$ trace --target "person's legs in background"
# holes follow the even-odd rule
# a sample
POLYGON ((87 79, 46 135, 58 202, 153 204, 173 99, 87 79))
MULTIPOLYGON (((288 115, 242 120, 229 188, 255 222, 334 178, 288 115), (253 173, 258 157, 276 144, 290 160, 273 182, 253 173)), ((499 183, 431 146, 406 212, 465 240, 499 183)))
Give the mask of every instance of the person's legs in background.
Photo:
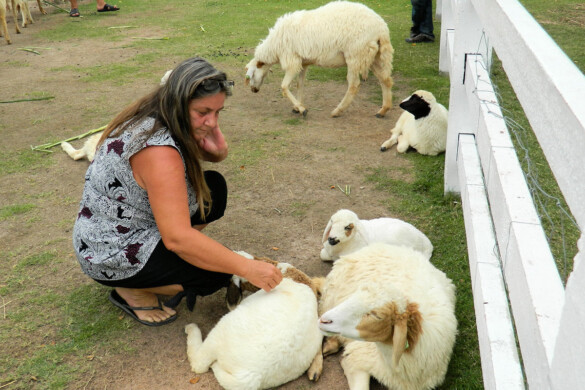
POLYGON ((406 42, 410 43, 429 42, 434 42, 435 37, 433 31, 433 23, 432 0, 411 0, 412 8, 412 25, 409 38, 406 38, 406 42))

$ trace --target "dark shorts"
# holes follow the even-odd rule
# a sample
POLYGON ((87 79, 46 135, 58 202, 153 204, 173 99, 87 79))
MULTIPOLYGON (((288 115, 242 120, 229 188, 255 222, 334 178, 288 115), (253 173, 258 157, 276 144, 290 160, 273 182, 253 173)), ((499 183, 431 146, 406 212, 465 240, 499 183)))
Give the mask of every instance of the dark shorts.
MULTIPOLYGON (((182 285, 184 290, 165 304, 173 308, 178 305, 183 297, 187 296, 187 305, 191 311, 194 306, 196 297, 209 295, 228 285, 232 275, 224 273, 210 271, 193 266, 166 248, 161 239, 145 265, 136 275, 126 279, 111 281, 95 280, 101 284, 112 287, 119 287, 140 289, 141 288, 150 288, 178 284, 182 285)), ((211 191, 212 207, 204 222, 198 210, 190 219, 193 226, 209 223, 220 219, 224 214, 227 202, 227 185, 222 175, 214 171, 204 171, 205 179, 211 191)))

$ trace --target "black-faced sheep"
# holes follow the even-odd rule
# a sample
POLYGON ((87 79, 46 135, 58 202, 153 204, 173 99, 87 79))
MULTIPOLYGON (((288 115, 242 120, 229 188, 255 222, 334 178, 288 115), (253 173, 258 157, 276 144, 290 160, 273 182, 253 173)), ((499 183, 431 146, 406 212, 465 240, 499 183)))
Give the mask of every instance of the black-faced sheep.
POLYGON ((401 114, 395 126, 391 131, 391 137, 381 145, 381 151, 385 151, 397 143, 397 152, 402 153, 407 151, 409 147, 414 148, 420 154, 433 156, 445 151, 446 147, 448 116, 448 111, 444 106, 437 102, 433 94, 427 91, 419 90, 399 104, 406 111, 401 114))
POLYGON ((202 342, 202 334, 196 324, 188 324, 185 328, 187 335, 187 354, 193 371, 197 373, 206 372, 211 367, 220 385, 226 389, 253 390, 271 388, 295 379, 307 371, 310 380, 317 380, 321 374, 323 362, 321 351, 322 335, 318 327, 318 310, 316 290, 311 279, 299 270, 286 263, 277 263, 283 274, 284 278, 278 286, 269 292, 259 290, 243 299, 241 303, 222 318, 202 342), (294 273, 295 279, 290 278, 294 273))
POLYGON ((413 390, 430 390, 443 382, 451 356, 457 331, 457 321, 454 313, 455 305, 455 287, 445 274, 437 269, 419 252, 409 248, 382 244, 373 244, 338 260, 326 278, 322 289, 320 327, 325 334, 333 337, 328 339, 323 349, 323 354, 335 352, 341 343, 344 347, 342 366, 351 390, 369 389, 370 375, 390 389, 413 390))
POLYGON ((320 253, 320 258, 324 261, 336 261, 340 256, 354 252, 370 244, 378 242, 407 246, 419 251, 428 259, 432 256, 433 245, 426 235, 412 225, 402 220, 391 218, 378 218, 370 220, 360 220, 352 210, 342 209, 332 215, 324 231, 322 239, 323 247, 320 253))
POLYGON ((303 87, 307 69, 310 65, 333 68, 347 66, 348 90, 338 106, 332 111, 331 116, 336 117, 348 107, 359 89, 360 77, 366 79, 370 69, 378 79, 383 93, 383 105, 376 115, 382 118, 392 106, 392 70, 393 50, 386 22, 372 10, 363 4, 344 1, 334 1, 316 9, 295 11, 281 16, 270 30, 268 36, 255 48, 255 56, 246 66, 246 83, 250 85, 253 92, 258 92, 271 66, 279 62, 285 75, 281 84, 282 92, 293 104, 293 111, 301 113, 306 117, 307 111, 303 103, 303 87), (298 99, 289 90, 291 82, 298 75, 298 99))

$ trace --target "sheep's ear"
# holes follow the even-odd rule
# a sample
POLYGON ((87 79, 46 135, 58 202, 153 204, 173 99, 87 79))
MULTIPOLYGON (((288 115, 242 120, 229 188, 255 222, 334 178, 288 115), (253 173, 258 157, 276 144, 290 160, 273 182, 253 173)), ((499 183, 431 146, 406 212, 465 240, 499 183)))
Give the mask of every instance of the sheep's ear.
POLYGON ((330 232, 332 227, 332 223, 331 219, 330 219, 324 231, 324 233, 322 238, 322 242, 323 244, 326 242, 329 237, 330 232))
POLYGON ((422 332, 422 316, 418 309, 418 304, 414 303, 409 303, 404 314, 397 316, 395 321, 392 341, 393 349, 393 363, 395 367, 397 366, 404 351, 410 352, 414 348, 418 341, 422 332))

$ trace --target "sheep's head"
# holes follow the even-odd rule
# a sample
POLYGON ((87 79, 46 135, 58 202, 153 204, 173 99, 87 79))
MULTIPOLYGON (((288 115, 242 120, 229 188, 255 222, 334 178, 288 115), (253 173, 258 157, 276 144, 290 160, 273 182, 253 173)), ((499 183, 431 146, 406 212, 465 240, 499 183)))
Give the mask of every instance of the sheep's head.
POLYGON ((379 288, 367 287, 361 288, 341 303, 321 316, 319 322, 319 326, 322 332, 329 336, 338 335, 353 339, 370 342, 376 342, 393 346, 393 365, 397 365, 403 353, 412 351, 418 341, 422 331, 422 317, 418 309, 418 304, 408 302, 404 299, 390 300, 386 297, 381 296, 379 288))
POLYGON ((341 209, 334 214, 330 219, 323 235, 322 242, 323 244, 327 243, 332 246, 349 241, 354 237, 357 232, 357 228, 359 221, 358 215, 349 210, 341 209))
POLYGON ((425 118, 430 112, 433 105, 436 104, 436 100, 433 94, 427 91, 421 90, 417 90, 409 97, 401 102, 399 106, 406 111, 414 115, 415 119, 425 118))
POLYGON ((258 92, 268 72, 270 67, 261 61, 255 60, 257 59, 252 59, 246 66, 245 70, 246 70, 245 84, 250 86, 253 93, 258 92))

